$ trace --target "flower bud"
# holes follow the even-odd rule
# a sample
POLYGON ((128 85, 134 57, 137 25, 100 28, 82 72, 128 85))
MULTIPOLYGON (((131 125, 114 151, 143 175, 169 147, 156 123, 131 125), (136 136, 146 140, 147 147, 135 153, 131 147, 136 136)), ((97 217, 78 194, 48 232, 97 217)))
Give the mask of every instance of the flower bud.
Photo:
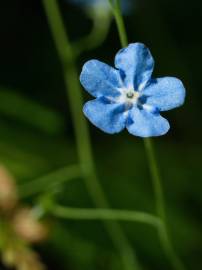
POLYGON ((18 210, 14 216, 13 221, 13 227, 16 234, 23 239, 31 243, 39 242, 43 240, 47 237, 48 231, 47 227, 41 222, 40 222, 34 214, 32 210, 28 208, 23 208, 18 210))
POLYGON ((14 268, 17 270, 45 270, 45 267, 41 261, 37 253, 33 252, 28 246, 23 246, 25 245, 20 242, 16 245, 14 244, 7 247, 7 248, 3 250, 2 255, 2 261, 5 266, 9 268, 14 268))
POLYGON ((10 247, 6 247, 6 249, 5 247, 2 253, 2 261, 5 266, 9 267, 13 267, 15 264, 16 256, 14 248, 10 247))
POLYGON ((14 208, 17 202, 18 197, 17 194, 17 189, 16 187, 14 178, 12 176, 4 166, 0 165, 0 209, 4 210, 5 211, 10 210, 14 208))
POLYGON ((16 268, 19 270, 45 270, 45 267, 40 260, 38 254, 32 251, 32 250, 26 249, 28 250, 22 250, 22 251, 19 255, 18 260, 16 262, 16 268))

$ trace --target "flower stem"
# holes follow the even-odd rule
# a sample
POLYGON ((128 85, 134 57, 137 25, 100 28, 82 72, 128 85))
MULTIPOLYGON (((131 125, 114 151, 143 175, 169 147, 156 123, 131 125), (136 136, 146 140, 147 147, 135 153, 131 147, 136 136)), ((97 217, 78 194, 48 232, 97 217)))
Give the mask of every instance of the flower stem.
POLYGON ((55 216, 62 218, 70 219, 87 220, 117 220, 131 222, 135 222, 152 225, 152 226, 156 227, 160 227, 161 226, 161 222, 160 218, 157 217, 143 212, 135 211, 124 210, 106 209, 95 209, 77 208, 65 207, 57 205, 53 205, 52 207, 51 205, 50 213, 51 213, 55 216))
MULTIPOLYGON (((154 151, 153 144, 152 140, 149 138, 145 138, 144 141, 145 148, 151 173, 153 185, 156 204, 156 210, 157 214, 162 221, 163 226, 159 228, 159 236, 163 247, 167 256, 170 260, 170 262, 175 270, 185 270, 185 268, 179 257, 176 254, 172 245, 169 234, 167 226, 166 216, 163 191, 161 183, 161 179, 154 151)), ((110 5, 111 4, 115 18, 120 39, 122 47, 126 47, 128 45, 126 29, 125 29, 123 17, 121 13, 120 4, 120 0, 115 0, 115 3, 113 4, 112 0, 109 0, 110 5)))
POLYGON ((144 141, 144 143, 148 160, 149 165, 152 178, 153 182, 154 191, 156 200, 156 211, 158 215, 162 220, 166 221, 165 207, 164 200, 163 191, 162 189, 160 176, 159 171, 157 164, 157 161, 155 156, 153 144, 151 139, 149 138, 145 138, 144 141))
MULTIPOLYGON (((56 0, 42 0, 47 17, 49 25, 56 47, 63 69, 65 84, 73 120, 80 163, 82 172, 88 191, 97 207, 102 208, 100 207, 108 208, 109 205, 102 188, 98 180, 95 169, 92 152, 88 127, 82 112, 83 102, 80 85, 78 80, 78 76, 76 68, 76 60, 74 55, 74 51, 69 41, 61 16, 58 5, 56 0)), ((120 256, 122 260, 124 270, 136 270, 140 269, 137 262, 135 254, 125 234, 117 221, 105 221, 104 223, 113 242, 115 247, 119 250, 120 256)))
POLYGON ((152 141, 150 138, 146 138, 145 140, 144 138, 144 143, 146 151, 148 161, 151 173, 154 191, 156 204, 156 211, 159 217, 162 221, 163 227, 161 227, 159 231, 159 235, 160 239, 168 258, 170 258, 170 261, 173 266, 173 269, 180 270, 185 270, 185 268, 183 264, 176 254, 175 254, 170 238, 169 232, 167 227, 167 223, 165 207, 164 199, 163 190, 161 183, 161 179, 158 167, 154 149, 152 141))
POLYGON ((112 0, 109 0, 109 2, 112 8, 112 13, 113 11, 114 17, 116 22, 119 35, 120 39, 120 41, 123 47, 126 47, 128 45, 128 41, 127 34, 125 28, 123 17, 121 13, 120 5, 120 1, 119 0, 115 0, 115 2, 114 4, 112 0))

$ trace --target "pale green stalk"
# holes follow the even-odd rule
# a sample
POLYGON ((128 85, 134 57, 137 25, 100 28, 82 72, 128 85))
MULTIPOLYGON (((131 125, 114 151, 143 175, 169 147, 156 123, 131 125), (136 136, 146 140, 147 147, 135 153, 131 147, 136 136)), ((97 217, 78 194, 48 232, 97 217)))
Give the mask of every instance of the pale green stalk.
POLYGON ((161 179, 158 167, 154 149, 152 141, 150 138, 146 138, 148 139, 144 139, 144 143, 148 160, 148 162, 152 178, 153 185, 155 197, 156 207, 156 211, 159 217, 162 221, 163 225, 159 230, 159 236, 163 247, 172 265, 173 265, 173 269, 180 270, 185 270, 185 266, 175 252, 175 251, 172 244, 167 226, 167 222, 166 215, 164 199, 163 190, 161 182, 161 179))
POLYGON ((161 222, 160 218, 157 217, 147 213, 136 211, 123 210, 109 209, 94 209, 78 208, 64 207, 57 205, 52 205, 50 211, 54 216, 62 218, 80 220, 115 220, 141 223, 151 225, 158 228, 161 227, 161 222))
MULTIPOLYGON (((159 217, 162 221, 163 226, 159 228, 159 234, 162 245, 167 255, 170 260, 170 262, 175 270, 185 270, 184 264, 182 263, 180 259, 176 254, 173 247, 171 242, 170 237, 167 226, 166 215, 165 209, 164 198, 160 175, 157 164, 152 141, 150 138, 145 138, 144 141, 145 148, 148 160, 148 162, 152 178, 156 204, 156 211, 159 217)), ((122 47, 126 47, 128 44, 127 34, 125 29, 123 17, 121 13, 120 4, 119 0, 112 1, 114 0, 109 0, 113 11, 117 26, 122 47)))
MULTIPOLYGON (((75 131, 78 152, 82 173, 84 177, 87 189, 97 207, 109 208, 109 205, 102 188, 98 180, 96 175, 92 152, 88 127, 82 113, 83 101, 81 93, 81 89, 76 68, 76 63, 74 55, 74 51, 68 39, 59 9, 58 5, 56 0, 43 0, 44 8, 45 9, 49 25, 56 47, 63 69, 66 90, 72 115, 75 131)), ((120 225, 115 221, 105 221, 104 223, 115 246, 119 251, 124 270, 136 270, 140 269, 137 262, 134 251, 131 246, 120 225)))

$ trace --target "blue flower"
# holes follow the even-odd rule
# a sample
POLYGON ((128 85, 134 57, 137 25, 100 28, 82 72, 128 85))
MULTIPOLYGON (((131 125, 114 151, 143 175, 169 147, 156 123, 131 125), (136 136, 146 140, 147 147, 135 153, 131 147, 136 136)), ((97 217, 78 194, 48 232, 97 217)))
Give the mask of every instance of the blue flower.
POLYGON ((71 2, 77 5, 81 5, 86 7, 90 7, 98 5, 102 6, 106 8, 109 8, 109 5, 108 0, 68 0, 71 2))
MULTIPOLYGON (((110 11, 110 5, 108 1, 109 0, 68 0, 68 1, 73 3, 74 4, 83 6, 84 8, 98 10, 99 12, 99 9, 103 11, 110 11)), ((121 0, 121 4, 123 12, 127 14, 131 7, 131 0, 121 0)))
POLYGON ((80 80, 83 86, 95 99, 90 101, 85 104, 83 110, 86 117, 96 126, 105 132, 111 134, 117 133, 121 131, 125 128, 132 134, 141 137, 146 137, 159 136, 168 132, 170 126, 167 120, 160 115, 160 111, 166 111, 178 107, 184 103, 185 95, 185 89, 182 83, 179 79, 172 77, 166 77, 153 79, 152 74, 154 67, 154 60, 149 50, 144 44, 138 43, 134 43, 123 49, 118 52, 115 58, 115 68, 108 65, 97 60, 88 61, 84 66, 80 76, 80 80))

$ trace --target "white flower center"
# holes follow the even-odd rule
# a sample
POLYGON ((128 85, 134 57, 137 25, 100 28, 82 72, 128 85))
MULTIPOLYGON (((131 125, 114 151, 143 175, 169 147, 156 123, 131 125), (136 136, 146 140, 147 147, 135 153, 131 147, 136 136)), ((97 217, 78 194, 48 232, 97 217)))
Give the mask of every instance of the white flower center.
POLYGON ((125 90, 122 95, 126 96, 125 97, 125 102, 130 103, 135 103, 137 102, 139 97, 139 93, 136 91, 132 89, 128 89, 130 90, 125 90))
POLYGON ((138 103, 138 100, 140 96, 140 93, 136 91, 132 88, 121 88, 120 90, 119 88, 120 94, 121 95, 116 98, 116 102, 120 103, 124 103, 128 105, 133 105, 134 103, 138 103))

